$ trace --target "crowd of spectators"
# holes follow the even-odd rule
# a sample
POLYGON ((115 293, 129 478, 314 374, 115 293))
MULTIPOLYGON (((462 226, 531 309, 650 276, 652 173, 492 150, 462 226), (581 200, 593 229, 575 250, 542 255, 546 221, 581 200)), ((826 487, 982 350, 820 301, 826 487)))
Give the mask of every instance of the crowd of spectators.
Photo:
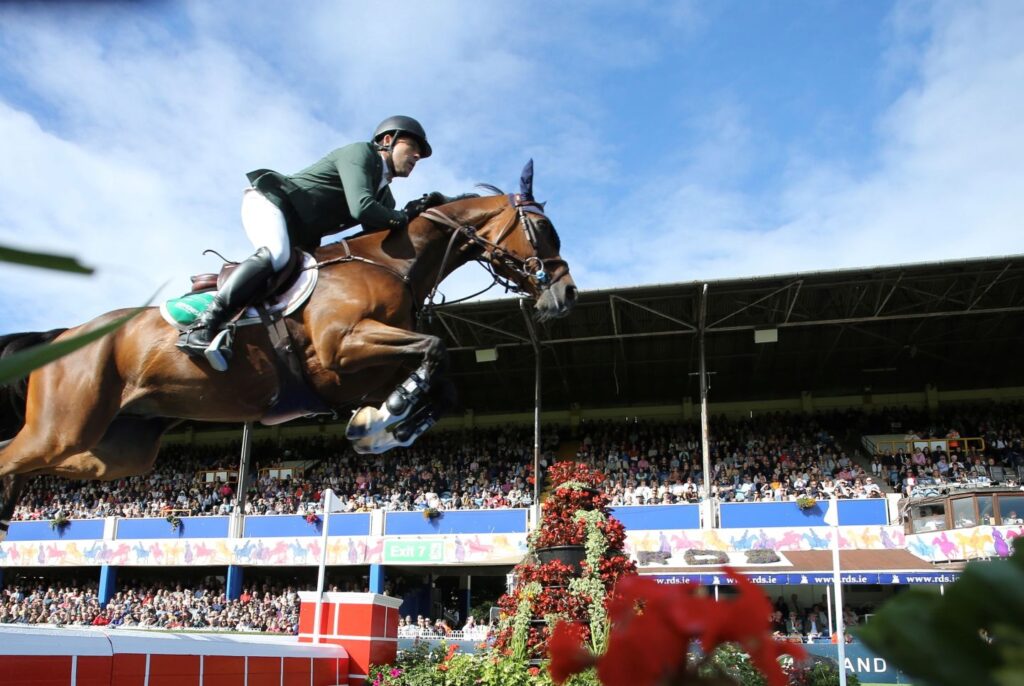
POLYGON ((292 586, 263 585, 246 588, 238 600, 228 600, 221 587, 204 585, 186 588, 179 584, 148 584, 132 585, 116 593, 105 607, 101 606, 95 585, 35 584, 7 584, 0 593, 0 624, 46 624, 62 626, 108 626, 116 628, 145 628, 237 631, 297 634, 299 604, 297 592, 292 586))
MULTIPOLYGON (((710 426, 711 496, 727 502, 782 501, 803 497, 880 498, 887 489, 902 491, 944 480, 979 485, 1017 479, 1024 462, 1021 446, 1021 404, 983 406, 932 414, 900 409, 874 413, 765 414, 741 420, 713 419, 710 426), (873 432, 928 436, 977 436, 985 439, 985 452, 916 450, 871 457, 858 453, 860 435, 873 432)), ((411 447, 376 456, 355 454, 343 438, 327 435, 275 443, 258 441, 253 450, 253 474, 245 505, 245 514, 305 514, 318 508, 323 488, 331 487, 342 499, 345 511, 443 509, 486 509, 529 506, 533 503, 532 432, 528 426, 430 433, 411 447), (286 466, 294 469, 292 478, 283 478, 269 470, 286 466)), ((32 479, 14 514, 16 520, 50 520, 60 515, 67 518, 226 515, 234 508, 236 483, 209 480, 210 471, 230 472, 237 466, 238 445, 212 447, 171 444, 162 449, 156 469, 148 475, 107 482, 72 482, 49 476, 32 479)), ((566 427, 543 430, 542 468, 561 456, 573 456, 603 471, 608 477, 605 487, 613 506, 697 502, 706 497, 698 422, 603 421, 582 423, 573 437, 566 427)))
MULTIPOLYGON (((841 498, 883 497, 880 487, 858 462, 848 456, 828 427, 844 425, 840 414, 806 415, 778 413, 741 420, 716 420, 710 426, 711 495, 723 502, 786 501, 802 496, 829 498, 834 491, 841 498)), ((705 497, 700 433, 697 424, 601 423, 588 427, 576 456, 608 474, 605 488, 614 506, 697 502, 705 497)))
MULTIPOLYGON (((772 632, 778 638, 802 642, 837 642, 837 637, 834 622, 828 611, 829 603, 824 595, 818 603, 801 603, 796 594, 792 594, 788 601, 780 595, 775 601, 771 618, 772 632)), ((852 642, 853 636, 848 633, 849 628, 857 626, 873 608, 867 607, 855 608, 847 604, 843 611, 843 623, 847 642, 852 642)))
POLYGON ((398 638, 424 638, 431 639, 438 638, 474 640, 484 640, 488 635, 493 627, 488 623, 478 623, 471 614, 462 629, 454 629, 446 618, 432 620, 419 614, 414 622, 411 615, 400 618, 398 629, 398 638))
POLYGON ((930 416, 910 409, 887 413, 887 420, 872 427, 879 433, 906 436, 909 440, 931 438, 946 439, 938 445, 929 445, 922 441, 905 449, 889 450, 873 458, 870 467, 876 478, 885 478, 894 490, 913 497, 939 495, 954 487, 1018 486, 1024 476, 1024 449, 1022 445, 1022 421, 1024 406, 1020 403, 1002 403, 959 407, 930 416), (984 446, 977 442, 966 438, 984 440, 984 446))

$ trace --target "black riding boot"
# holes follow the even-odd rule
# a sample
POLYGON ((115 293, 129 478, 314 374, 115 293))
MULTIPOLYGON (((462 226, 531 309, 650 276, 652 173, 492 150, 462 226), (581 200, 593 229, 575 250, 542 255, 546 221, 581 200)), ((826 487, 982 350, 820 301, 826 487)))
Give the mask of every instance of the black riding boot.
POLYGON ((197 319, 190 328, 179 336, 178 347, 192 355, 205 357, 214 370, 226 371, 231 353, 229 331, 221 329, 265 290, 268 282, 274 271, 269 250, 261 247, 254 255, 238 264, 214 297, 210 305, 197 319))

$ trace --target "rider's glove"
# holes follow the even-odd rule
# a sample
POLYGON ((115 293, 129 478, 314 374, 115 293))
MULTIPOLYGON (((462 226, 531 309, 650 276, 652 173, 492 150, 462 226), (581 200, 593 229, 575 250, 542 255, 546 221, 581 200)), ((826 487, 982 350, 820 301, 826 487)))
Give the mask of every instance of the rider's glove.
POLYGON ((414 219, 427 209, 444 204, 449 201, 447 197, 441 193, 436 191, 424 195, 407 203, 404 208, 409 221, 414 219))

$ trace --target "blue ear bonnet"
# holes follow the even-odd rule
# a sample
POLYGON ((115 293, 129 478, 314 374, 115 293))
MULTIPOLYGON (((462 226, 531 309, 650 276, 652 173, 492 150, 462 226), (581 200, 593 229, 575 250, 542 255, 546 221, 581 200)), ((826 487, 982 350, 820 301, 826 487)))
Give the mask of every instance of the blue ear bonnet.
POLYGON ((534 164, 531 158, 522 169, 520 180, 520 191, 516 194, 508 194, 510 204, 518 209, 533 214, 544 216, 544 207, 545 203, 539 203, 533 199, 533 184, 534 164))

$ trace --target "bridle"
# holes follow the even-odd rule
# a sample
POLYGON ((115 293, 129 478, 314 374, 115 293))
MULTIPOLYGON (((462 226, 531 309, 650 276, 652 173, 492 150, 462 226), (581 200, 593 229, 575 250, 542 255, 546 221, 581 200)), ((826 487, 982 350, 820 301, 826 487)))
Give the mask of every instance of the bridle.
POLYGON ((427 296, 425 309, 431 309, 438 289, 457 239, 461 236, 466 242, 458 249, 462 253, 474 247, 481 249, 481 255, 475 259, 488 271, 492 278, 492 283, 482 290, 469 296, 442 304, 453 304, 474 298, 497 285, 504 287, 507 292, 529 295, 523 284, 532 281, 542 293, 569 272, 568 263, 560 258, 541 258, 535 254, 524 259, 501 246, 518 223, 534 251, 538 252, 538 229, 535 217, 546 218, 542 206, 526 194, 508 194, 509 203, 515 209, 515 213, 493 241, 479 235, 475 227, 461 224, 436 208, 431 208, 424 211, 421 216, 453 229, 434 285, 427 296), (499 273, 500 267, 520 277, 519 283, 499 273))

